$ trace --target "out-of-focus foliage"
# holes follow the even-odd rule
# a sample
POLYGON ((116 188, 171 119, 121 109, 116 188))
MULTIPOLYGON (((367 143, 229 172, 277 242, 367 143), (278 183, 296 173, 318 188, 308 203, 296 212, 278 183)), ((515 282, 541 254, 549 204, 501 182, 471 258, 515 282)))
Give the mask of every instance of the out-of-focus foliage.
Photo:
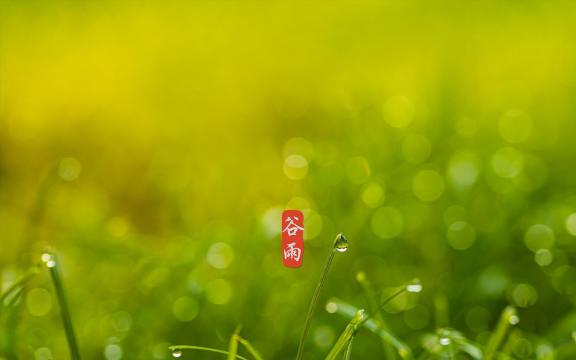
MULTIPOLYGON (((388 329, 418 353, 434 354, 447 329, 485 346, 505 306, 516 306, 519 320, 503 346, 514 358, 567 359, 576 357, 571 333, 576 327, 576 160, 576 41, 575 5, 569 1, 401 2, 379 1, 180 1, 4 1, 0 1, 0 274, 3 292, 27 270, 47 246, 59 253, 67 293, 82 352, 86 359, 169 359, 169 344, 193 344, 225 349, 236 326, 242 324, 242 334, 268 359, 293 359, 309 300, 334 234, 343 231, 350 240, 350 249, 336 258, 314 319, 305 359, 325 357, 349 320, 322 309, 329 295, 361 308, 369 307, 357 277, 367 280, 377 299, 388 297, 396 286, 418 276, 424 285, 421 295, 405 294, 385 307, 382 317, 388 329), (302 269, 283 268, 280 251, 280 212, 286 208, 305 210, 306 252, 302 269)), ((0 352, 6 359, 15 352, 23 359, 65 359, 69 355, 50 278, 44 270, 28 282, 20 300, 0 311, 0 352)), ((379 338, 360 328, 355 338, 351 358, 363 359, 385 356, 379 338)))

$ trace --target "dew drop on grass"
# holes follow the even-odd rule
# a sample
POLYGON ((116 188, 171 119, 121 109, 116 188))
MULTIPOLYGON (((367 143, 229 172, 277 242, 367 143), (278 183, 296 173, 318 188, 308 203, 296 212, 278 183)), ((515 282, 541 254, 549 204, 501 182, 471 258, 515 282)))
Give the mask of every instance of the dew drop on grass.
POLYGON ((520 320, 518 316, 516 315, 511 315, 508 320, 511 325, 514 325, 518 324, 520 320))
POLYGON ((41 257, 42 260, 47 267, 52 268, 56 266, 56 262, 53 255, 49 253, 43 253, 41 257))
POLYGON ((175 350, 172 352, 172 356, 175 358, 180 358, 182 355, 182 351, 180 350, 175 350))
POLYGON ((423 288, 418 279, 414 279, 411 283, 406 286, 406 290, 409 292, 413 293, 417 293, 421 292, 423 288))
POLYGON ((450 339, 446 337, 443 337, 439 339, 439 343, 444 346, 450 345, 451 341, 450 339))
POLYGON ((337 236, 334 243, 334 249, 335 249, 340 252, 346 252, 348 248, 348 241, 345 236, 341 233, 337 235, 337 236))

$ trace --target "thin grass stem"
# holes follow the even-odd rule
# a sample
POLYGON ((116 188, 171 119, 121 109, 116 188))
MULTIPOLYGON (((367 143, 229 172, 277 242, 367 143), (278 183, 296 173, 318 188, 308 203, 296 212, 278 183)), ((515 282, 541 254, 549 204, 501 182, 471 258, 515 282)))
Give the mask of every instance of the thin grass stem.
POLYGON ((238 349, 238 333, 239 333, 241 329, 241 327, 242 326, 238 325, 231 337, 230 337, 227 360, 234 360, 236 357, 238 349))
POLYGON ((0 305, 3 305, 6 300, 11 294, 15 292, 21 288, 32 278, 38 273, 38 267, 34 267, 30 270, 19 279, 7 288, 5 292, 0 295, 0 305))
POLYGON ((345 353, 344 356, 344 360, 350 360, 352 348, 353 341, 355 337, 355 334, 353 334, 350 339, 346 347, 345 353))
MULTIPOLYGON (((395 348, 400 356, 404 359, 411 359, 413 358, 411 349, 404 343, 389 331, 384 329, 376 322, 370 318, 365 321, 362 321, 360 325, 369 330, 381 338, 381 339, 395 348)), ((353 318, 358 310, 353 306, 338 299, 332 298, 329 302, 333 307, 335 312, 340 314, 348 318, 353 318)))
POLYGON ((256 360, 263 360, 262 356, 261 355, 253 346, 249 341, 239 336, 238 337, 238 342, 243 345, 246 349, 255 359, 256 360))
MULTIPOLYGON (((378 302, 376 297, 375 292, 369 280, 364 272, 361 271, 356 274, 356 280, 360 286, 366 299, 369 314, 374 314, 373 316, 376 322, 385 330, 387 329, 384 319, 380 312, 375 311, 378 305, 378 302)), ((395 352, 391 345, 383 340, 381 340, 382 345, 385 356, 386 359, 391 360, 397 359, 396 358, 395 352)))
POLYGON ((342 252, 347 250, 348 243, 343 234, 338 234, 331 249, 330 250, 319 279, 308 308, 303 331, 300 339, 297 353, 296 360, 302 360, 304 349, 304 344, 306 340, 319 296, 324 285, 324 283, 332 263, 336 252, 342 252))
POLYGON ((500 346, 504 340, 506 336, 508 330, 510 326, 518 323, 519 319, 516 310, 513 306, 507 306, 503 311, 501 315, 498 323, 495 330, 490 338, 486 347, 485 356, 485 360, 490 360, 494 358, 500 346))
POLYGON ((60 273, 60 268, 55 255, 46 253, 41 256, 49 270, 52 280, 59 305, 68 345, 71 357, 72 360, 81 360, 79 348, 73 326, 72 318, 67 300, 65 294, 63 282, 60 273))
POLYGON ((334 345, 329 353, 324 360, 334 360, 349 344, 349 343, 354 336, 358 328, 362 324, 364 317, 364 309, 358 310, 353 318, 342 333, 334 345))
MULTIPOLYGON (((197 350, 204 351, 229 355, 229 352, 224 350, 216 349, 207 347, 188 345, 178 345, 174 346, 170 346, 169 348, 172 352, 173 356, 176 357, 182 356, 180 355, 176 356, 174 354, 182 350, 197 350)), ((236 359, 247 360, 249 359, 237 354, 235 356, 236 359)))
POLYGON ((370 314, 364 318, 360 324, 361 325, 367 321, 372 318, 377 314, 389 303, 397 297, 403 293, 407 291, 406 287, 403 287, 389 297, 383 302, 380 304, 373 314, 370 314))

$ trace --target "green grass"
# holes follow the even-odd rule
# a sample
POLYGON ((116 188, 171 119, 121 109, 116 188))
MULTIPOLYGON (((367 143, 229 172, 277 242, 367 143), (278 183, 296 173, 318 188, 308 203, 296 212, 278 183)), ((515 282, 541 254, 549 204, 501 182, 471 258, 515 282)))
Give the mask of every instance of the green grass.
POLYGON ((339 233, 335 239, 333 245, 330 249, 324 266, 310 302, 304 324, 304 327, 300 339, 296 359, 301 360, 303 356, 305 343, 320 294, 331 266, 335 253, 348 251, 348 241, 342 233, 339 233))
POLYGON ((65 293, 64 286, 60 272, 60 266, 56 255, 51 252, 45 252, 42 256, 42 260, 48 269, 50 274, 60 309, 61 316, 70 354, 72 360, 79 360, 81 359, 79 347, 74 329, 71 312, 68 303, 65 293))
MULTIPOLYGON (((379 317, 382 309, 392 301, 405 292, 419 292, 423 289, 418 280, 414 280, 410 284, 399 287, 395 292, 378 305, 372 315, 367 315, 364 309, 354 310, 354 315, 327 355, 325 360, 334 360, 343 353, 345 359, 351 358, 353 340, 360 327, 364 326, 379 335, 384 343, 394 346, 402 358, 408 359, 412 358, 412 352, 407 346, 384 329, 381 323, 377 324, 372 317, 379 317)), ((311 299, 304 324, 304 328, 300 340, 296 359, 302 359, 304 352, 304 346, 319 298, 336 253, 347 251, 349 245, 347 240, 341 232, 336 237, 330 250, 311 299)), ((183 356, 182 350, 199 350, 219 353, 227 355, 228 360, 238 359, 246 359, 238 354, 238 345, 242 344, 255 360, 262 360, 260 353, 245 339, 239 336, 242 327, 238 326, 230 338, 228 351, 199 346, 181 345, 169 346, 173 356, 177 358, 183 356)), ((333 302, 338 308, 346 314, 350 313, 350 306, 342 302, 333 302)))

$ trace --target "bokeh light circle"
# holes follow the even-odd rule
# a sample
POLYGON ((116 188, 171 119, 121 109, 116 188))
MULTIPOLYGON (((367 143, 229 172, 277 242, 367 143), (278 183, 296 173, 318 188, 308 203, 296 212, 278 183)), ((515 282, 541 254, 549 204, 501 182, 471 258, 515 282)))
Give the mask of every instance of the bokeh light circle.
POLYGON ((396 237, 403 231, 404 221, 402 213, 394 207, 386 206, 388 207, 383 207, 376 210, 371 219, 371 229, 376 235, 384 239, 390 239, 396 237))
POLYGON ((445 189, 445 185, 443 177, 437 172, 433 170, 422 170, 413 178, 412 185, 412 189, 415 196, 422 201, 429 202, 435 201, 441 196, 445 189))

